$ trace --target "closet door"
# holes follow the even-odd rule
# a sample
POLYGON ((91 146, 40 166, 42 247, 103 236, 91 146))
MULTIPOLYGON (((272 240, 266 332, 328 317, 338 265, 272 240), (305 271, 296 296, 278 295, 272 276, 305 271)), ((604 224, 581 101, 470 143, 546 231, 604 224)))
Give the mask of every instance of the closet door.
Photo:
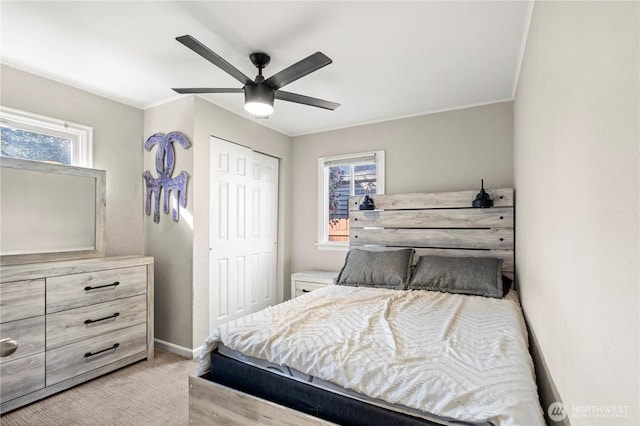
POLYGON ((259 310, 276 303, 277 225, 279 159, 259 153, 240 145, 212 137, 211 142, 210 255, 209 295, 210 317, 210 331, 222 323, 259 310))

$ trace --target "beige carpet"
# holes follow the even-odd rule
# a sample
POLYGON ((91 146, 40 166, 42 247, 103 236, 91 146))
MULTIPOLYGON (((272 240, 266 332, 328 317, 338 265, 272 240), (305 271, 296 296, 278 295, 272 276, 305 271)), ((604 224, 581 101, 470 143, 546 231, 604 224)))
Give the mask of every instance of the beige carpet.
POLYGON ((34 426, 41 425, 80 425, 84 426, 117 425, 143 426, 148 425, 188 425, 188 376, 195 373, 197 366, 197 360, 189 359, 156 349, 154 361, 142 361, 11 412, 0 417, 1 426, 24 425, 34 426))

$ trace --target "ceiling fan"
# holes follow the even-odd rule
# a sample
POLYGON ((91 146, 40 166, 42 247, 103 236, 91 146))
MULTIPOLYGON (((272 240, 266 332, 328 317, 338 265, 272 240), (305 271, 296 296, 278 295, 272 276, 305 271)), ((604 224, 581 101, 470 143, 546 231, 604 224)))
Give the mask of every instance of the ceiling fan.
POLYGON ((258 69, 258 75, 252 80, 221 57, 190 35, 186 35, 175 38, 181 43, 229 74, 245 86, 241 88, 174 88, 173 90, 181 94, 204 93, 245 93, 245 110, 257 117, 266 117, 273 112, 274 98, 277 99, 331 110, 335 110, 340 104, 320 99, 279 90, 283 87, 327 65, 332 64, 332 60, 322 53, 317 52, 266 79, 262 76, 262 70, 270 63, 270 56, 262 52, 255 52, 250 54, 250 60, 258 69))

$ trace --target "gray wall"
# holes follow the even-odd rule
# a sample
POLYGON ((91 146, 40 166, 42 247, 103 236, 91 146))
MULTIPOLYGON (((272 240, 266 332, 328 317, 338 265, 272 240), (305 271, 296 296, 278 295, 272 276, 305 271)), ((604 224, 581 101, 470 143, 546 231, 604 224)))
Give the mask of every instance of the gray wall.
POLYGON ((283 301, 284 292, 289 286, 289 260, 292 254, 290 246, 290 223, 295 212, 291 209, 290 196, 292 176, 291 139, 287 136, 260 125, 253 119, 239 116, 196 97, 194 111, 196 144, 194 166, 194 193, 197 198, 195 203, 193 248, 194 256, 193 286, 194 290, 193 311, 194 318, 193 347, 200 347, 209 333, 208 326, 209 308, 208 303, 209 293, 208 289, 209 263, 209 219, 210 169, 209 165, 210 151, 210 135, 229 141, 240 144, 262 153, 279 158, 279 196, 277 282, 277 301, 283 301))
POLYGON ((479 188, 482 177, 488 187, 513 187, 513 115, 512 102, 502 102, 488 105, 372 124, 293 138, 293 158, 292 207, 296 213, 292 218, 293 235, 291 268, 293 272, 308 269, 339 270, 344 260, 345 251, 324 251, 316 248, 318 199, 317 161, 319 157, 385 149, 385 179, 386 193, 421 192, 459 190, 479 188))
POLYGON ((92 126, 94 130, 94 168, 107 170, 107 224, 106 239, 107 255, 150 255, 155 257, 155 332, 157 338, 177 347, 177 351, 190 350, 201 345, 208 334, 208 270, 209 136, 214 135, 249 147, 280 159, 279 233, 278 238, 277 295, 279 302, 285 298, 284 289, 288 292, 290 269, 290 226, 291 138, 194 97, 187 97, 143 111, 92 94, 60 83, 2 65, 1 92, 1 105, 92 126), (190 175, 187 193, 187 207, 181 211, 181 219, 177 224, 162 212, 159 224, 144 214, 144 197, 143 170, 149 170, 155 177, 155 148, 151 153, 144 152, 143 143, 154 132, 181 131, 189 137, 193 145, 189 150, 176 147, 176 173, 186 170, 190 175))
MULTIPOLYGON (((145 254, 156 257, 156 306, 155 326, 156 338, 178 347, 180 351, 198 348, 209 334, 208 324, 209 310, 209 177, 210 135, 240 144, 280 159, 279 216, 277 282, 277 300, 283 301, 284 277, 290 275, 288 261, 290 254, 288 246, 290 213, 289 196, 291 141, 289 137, 262 126, 249 119, 236 115, 194 96, 189 96, 144 111, 144 131, 145 139, 158 132, 180 131, 190 139, 192 146, 186 150, 176 146, 176 164, 174 176, 184 169, 190 175, 187 193, 187 207, 181 210, 181 217, 178 223, 173 222, 170 216, 162 214, 159 223, 154 223, 151 217, 145 218, 145 254)), ((144 155, 145 170, 151 170, 156 177, 154 161, 156 148, 144 155)))
POLYGON ((524 310, 536 343, 538 375, 543 379, 544 410, 559 396, 568 412, 571 424, 638 425, 640 421, 638 410, 639 313, 639 102, 640 3, 635 2, 535 2, 514 108, 514 163, 517 204, 516 269, 524 310), (579 412, 584 407, 623 407, 619 417, 600 417, 579 412), (558 395, 552 395, 553 387, 548 375, 553 378, 558 395))
POLYGON ((143 216, 142 203, 143 193, 142 170, 142 111, 51 80, 39 77, 5 65, 1 65, 0 93, 2 105, 93 127, 94 168, 106 170, 107 191, 106 206, 106 244, 108 256, 123 255, 142 255, 144 251, 143 244, 143 216))
MULTIPOLYGON (((164 214, 161 201, 160 210, 160 219, 158 223, 153 222, 153 208, 150 216, 145 216, 145 230, 144 235, 145 255, 153 256, 155 260, 155 299, 154 303, 155 315, 155 338, 182 348, 192 348, 193 314, 193 284, 192 280, 193 270, 193 241, 194 183, 195 178, 193 170, 195 143, 193 124, 194 107, 192 98, 188 97, 149 109, 144 112, 144 140, 156 133, 167 133, 178 130, 190 139, 192 146, 186 150, 174 143, 175 155, 174 177, 184 170, 190 175, 187 187, 187 203, 185 208, 180 208, 180 218, 177 223, 172 220, 172 216, 164 214)), ((144 170, 149 170, 153 177, 157 177, 155 162, 157 146, 149 152, 144 151, 144 170)))

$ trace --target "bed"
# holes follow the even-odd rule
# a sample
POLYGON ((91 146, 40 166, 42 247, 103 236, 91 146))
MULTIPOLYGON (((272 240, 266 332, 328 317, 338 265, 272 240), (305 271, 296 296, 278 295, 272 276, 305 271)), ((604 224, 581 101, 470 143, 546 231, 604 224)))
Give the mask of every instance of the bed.
POLYGON ((494 207, 489 209, 470 209, 475 191, 417 194, 381 195, 375 197, 376 211, 358 211, 359 198, 350 198, 351 233, 349 254, 335 284, 217 327, 204 344, 197 375, 190 377, 190 417, 192 424, 389 425, 462 424, 475 425, 544 424, 538 400, 532 361, 528 352, 527 333, 516 290, 504 287, 513 276, 513 191, 509 189, 493 189, 494 207))

